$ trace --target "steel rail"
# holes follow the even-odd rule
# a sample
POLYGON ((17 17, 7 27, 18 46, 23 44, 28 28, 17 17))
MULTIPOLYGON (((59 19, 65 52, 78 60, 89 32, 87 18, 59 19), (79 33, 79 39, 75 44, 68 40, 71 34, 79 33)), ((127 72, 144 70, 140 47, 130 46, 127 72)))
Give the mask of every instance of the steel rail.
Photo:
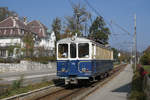
MULTIPOLYGON (((91 93, 93 92, 100 87, 106 84, 107 83, 117 75, 120 74, 118 73, 122 71, 120 70, 123 70, 126 65, 120 65, 120 67, 117 67, 112 70, 110 77, 106 78, 105 78, 102 80, 96 82, 89 87, 82 87, 78 89, 73 90, 66 94, 61 96, 57 95, 58 97, 55 97, 57 98, 53 100, 81 100, 91 93)), ((67 89, 65 90, 60 92, 60 91, 56 94, 62 94, 66 91, 67 93, 67 89)), ((52 98, 50 98, 51 96, 49 96, 49 98, 45 100, 48 100, 52 98)), ((39 99, 42 100, 42 99, 43 98, 39 99)))
MULTIPOLYGON (((124 68, 124 66, 127 66, 125 65, 119 65, 119 66, 114 68, 111 72, 111 73, 110 77, 104 79, 100 81, 93 84, 91 85, 95 87, 94 88, 88 87, 89 88, 85 87, 87 88, 83 87, 85 88, 82 87, 78 89, 74 89, 68 93, 64 95, 59 97, 57 100, 67 100, 65 99, 69 97, 72 98, 74 100, 81 100, 88 95, 94 91, 102 85, 106 84, 106 83, 112 79, 114 77, 120 73, 115 73, 117 72, 124 68), (72 96, 75 95, 79 92, 81 91, 88 91, 84 93, 83 93, 75 98, 72 96), (98 85, 99 84, 101 85, 98 85)), ((53 87, 57 87, 55 86, 58 85, 65 86, 64 84, 62 85, 62 83, 57 83, 59 84, 44 87, 42 88, 27 92, 28 93, 24 93, 13 96, 7 98, 1 99, 4 100, 15 100, 15 99, 19 100, 19 98, 23 97, 36 93, 46 90, 47 90, 53 87)), ((68 90, 66 88, 62 88, 62 89, 46 94, 45 95, 38 98, 36 98, 36 100, 40 100, 45 97, 56 94, 60 92, 61 93, 63 93, 68 90)))
MULTIPOLYGON (((53 87, 57 87, 55 86, 60 85, 63 83, 57 83, 59 84, 47 86, 42 88, 31 91, 24 93, 23 93, 13 96, 6 98, 5 98, 1 100, 6 100, 19 99, 21 97, 27 96, 31 94, 39 92, 45 90, 49 89, 53 87)), ((63 84, 62 86, 64 86, 63 84)))

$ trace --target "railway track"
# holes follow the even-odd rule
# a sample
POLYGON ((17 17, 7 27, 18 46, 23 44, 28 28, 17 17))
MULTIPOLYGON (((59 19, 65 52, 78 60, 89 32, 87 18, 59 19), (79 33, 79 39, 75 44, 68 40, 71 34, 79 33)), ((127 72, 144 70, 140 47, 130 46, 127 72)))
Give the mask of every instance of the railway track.
POLYGON ((7 98, 1 100, 81 100, 85 98, 83 97, 85 97, 91 93, 95 91, 99 88, 101 87, 112 79, 117 75, 125 68, 126 64, 124 65, 120 65, 120 66, 113 69, 110 73, 109 77, 105 78, 100 80, 86 85, 87 86, 83 85, 79 86, 80 85, 65 86, 65 85, 61 83, 57 83, 60 85, 56 86, 50 86, 35 90, 30 92, 17 95, 7 98))
POLYGON ((45 96, 41 97, 35 100, 81 100, 85 98, 83 97, 85 97, 96 90, 101 87, 112 79, 122 71, 126 65, 120 65, 120 66, 113 69, 110 73, 111 75, 107 78, 102 79, 91 84, 89 84, 86 86, 72 86, 70 87, 68 86, 59 91, 54 92, 45 96))

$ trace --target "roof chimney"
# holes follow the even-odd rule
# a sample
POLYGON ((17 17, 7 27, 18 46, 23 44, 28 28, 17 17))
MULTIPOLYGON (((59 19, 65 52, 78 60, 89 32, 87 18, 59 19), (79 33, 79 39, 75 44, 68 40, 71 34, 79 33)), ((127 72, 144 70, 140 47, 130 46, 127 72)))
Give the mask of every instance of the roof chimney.
POLYGON ((23 17, 23 21, 26 26, 27 24, 27 17, 25 17, 27 16, 23 17))

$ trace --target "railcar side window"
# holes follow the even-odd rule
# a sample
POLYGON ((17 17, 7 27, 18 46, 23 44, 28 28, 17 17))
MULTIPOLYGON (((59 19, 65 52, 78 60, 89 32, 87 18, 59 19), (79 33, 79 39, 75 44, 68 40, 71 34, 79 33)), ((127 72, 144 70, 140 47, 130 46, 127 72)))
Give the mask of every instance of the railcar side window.
POLYGON ((70 44, 70 57, 72 58, 76 58, 76 44, 72 44, 74 43, 70 44))
POLYGON ((59 44, 58 47, 58 57, 61 58, 68 58, 68 44, 59 44))
POLYGON ((79 43, 78 47, 79 55, 78 53, 79 58, 88 58, 89 56, 89 44, 87 43, 79 43))

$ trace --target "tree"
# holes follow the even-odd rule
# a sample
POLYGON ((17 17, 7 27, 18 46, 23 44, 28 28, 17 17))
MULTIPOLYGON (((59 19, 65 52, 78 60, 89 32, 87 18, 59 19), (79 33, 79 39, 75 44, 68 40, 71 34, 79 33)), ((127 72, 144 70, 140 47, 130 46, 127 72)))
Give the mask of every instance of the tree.
POLYGON ((150 45, 143 53, 143 55, 140 60, 140 62, 144 65, 150 65, 150 45))
POLYGON ((117 49, 116 48, 112 48, 113 52, 113 54, 114 60, 118 60, 118 53, 119 53, 117 49))
POLYGON ((13 11, 9 11, 8 8, 9 7, 0 7, 0 21, 1 21, 9 17, 10 16, 17 16, 17 13, 13 11))
POLYGON ((141 64, 146 65, 150 65, 150 52, 148 53, 147 51, 146 54, 145 52, 143 56, 142 56, 140 60, 141 64))
POLYGON ((59 18, 55 18, 57 19, 54 19, 52 25, 52 29, 54 32, 56 36, 56 40, 57 42, 60 38, 61 25, 61 20, 59 18))
POLYGON ((89 36, 92 37, 92 38, 97 40, 101 42, 105 45, 106 44, 108 44, 108 41, 109 37, 108 37, 110 33, 110 31, 108 27, 106 27, 106 25, 102 17, 100 16, 98 16, 93 22, 89 30, 90 33, 89 36))
POLYGON ((73 34, 77 33, 79 35, 83 35, 82 32, 84 29, 84 23, 88 21, 88 20, 91 16, 91 14, 87 11, 85 7, 80 5, 81 4, 76 4, 78 5, 73 5, 73 16, 69 16, 65 17, 67 22, 66 25, 67 25, 66 29, 68 30, 68 28, 71 33, 72 31, 72 35, 73 34))
POLYGON ((33 34, 31 33, 27 34, 25 34, 23 38, 23 41, 25 45, 25 49, 27 50, 25 50, 26 54, 27 57, 31 57, 33 54, 34 42, 33 38, 33 34))

